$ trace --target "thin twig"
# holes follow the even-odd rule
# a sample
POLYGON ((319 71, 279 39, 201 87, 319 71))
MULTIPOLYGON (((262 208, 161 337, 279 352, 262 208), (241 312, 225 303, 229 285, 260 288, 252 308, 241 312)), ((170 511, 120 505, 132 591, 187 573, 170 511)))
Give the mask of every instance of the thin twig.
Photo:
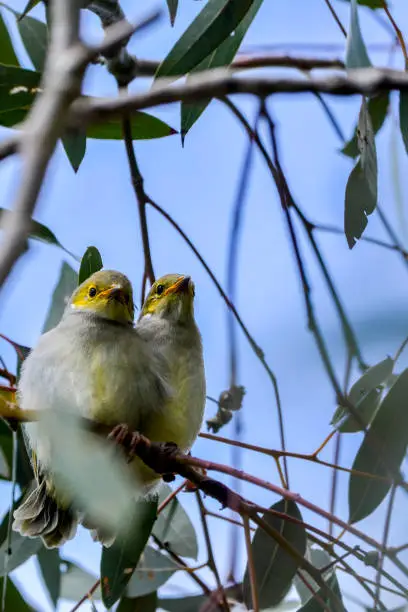
POLYGON ((385 552, 387 548, 392 515, 395 498, 396 490, 396 485, 394 484, 391 488, 389 496, 386 515, 384 525, 382 541, 382 551, 380 552, 376 576, 375 603, 375 607, 378 602, 380 597, 381 587, 381 579, 382 571, 384 563, 385 556, 385 552))
POLYGON ((244 515, 242 518, 245 536, 245 540, 247 553, 247 564, 250 582, 253 612, 259 612, 260 609, 259 604, 259 598, 258 593, 256 573, 254 563, 251 544, 251 539, 250 526, 248 517, 244 515))
POLYGON ((340 20, 330 1, 331 0, 324 0, 328 8, 337 24, 345 37, 347 36, 347 32, 340 20))
POLYGON ((396 36, 398 40, 405 60, 405 65, 408 70, 408 56, 407 49, 405 43, 404 38, 400 29, 392 16, 386 1, 382 0, 383 9, 392 25, 395 31, 396 36))

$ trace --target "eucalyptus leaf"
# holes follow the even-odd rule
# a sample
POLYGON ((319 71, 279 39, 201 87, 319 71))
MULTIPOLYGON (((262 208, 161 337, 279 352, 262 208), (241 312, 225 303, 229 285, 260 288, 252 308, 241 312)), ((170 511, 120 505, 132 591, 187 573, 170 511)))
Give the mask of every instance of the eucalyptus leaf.
POLYGON ((116 610, 116 612, 156 612, 157 606, 157 592, 153 592, 146 595, 136 598, 122 597, 116 610))
MULTIPOLYGON (((359 5, 368 7, 374 10, 377 9, 383 9, 384 5, 383 4, 383 0, 356 0, 359 5)), ((343 0, 341 1, 350 3, 350 0, 343 0)))
MULTIPOLYGON (((8 578, 7 591, 6 589, 5 609, 6 611, 15 612, 36 612, 34 608, 27 603, 16 586, 11 578, 8 578)), ((0 593, 3 589, 3 582, 4 578, 0 578, 0 593)))
MULTIPOLYGON (((73 601, 77 601, 81 599, 83 595, 89 591, 94 585, 97 580, 97 577, 75 563, 64 559, 62 562, 62 567, 60 595, 61 599, 65 599, 73 601)), ((101 598, 101 591, 99 586, 93 593, 93 599, 97 600, 101 598)))
MULTIPOLYGON (((178 500, 175 497, 164 509, 158 516, 152 533, 163 543, 169 545, 172 551, 181 556, 197 559, 198 553, 198 546, 196 533, 192 523, 184 509, 178 500)), ((173 490, 167 485, 162 485, 159 497, 159 506, 173 490)))
POLYGON ((141 596, 154 592, 166 582, 176 571, 181 567, 169 557, 163 554, 149 546, 147 546, 144 551, 134 572, 131 577, 126 589, 126 597, 133 598, 141 596))
POLYGON ((89 246, 86 251, 82 258, 80 266, 78 282, 79 285, 89 278, 91 275, 100 270, 103 266, 102 258, 97 248, 93 246, 89 246))
POLYGON ((71 296, 78 284, 78 275, 67 262, 63 262, 57 284, 54 290, 51 302, 43 328, 43 333, 44 333, 55 327, 60 321, 71 296))
MULTIPOLYGON (((233 35, 226 38, 223 43, 194 68, 191 72, 194 73, 206 70, 229 65, 234 58, 239 48, 246 33, 262 4, 263 0, 254 0, 247 13, 238 26, 233 35)), ((194 103, 181 103, 181 133, 183 141, 188 132, 207 107, 211 100, 206 100, 194 103)))
POLYGON ((2 479, 9 480, 11 476, 11 471, 7 461, 6 456, 1 446, 2 441, 0 436, 0 478, 2 479))
POLYGON ((0 125, 7 127, 12 127, 24 120, 39 90, 38 87, 40 82, 41 74, 15 66, 0 65, 0 125))
POLYGON ((377 159, 374 132, 367 104, 365 99, 363 99, 360 111, 357 132, 357 143, 360 153, 360 159, 361 167, 371 192, 373 200, 377 203, 377 176, 378 172, 377 167, 377 159))
MULTIPOLYGON (((41 538, 31 538, 25 537, 16 532, 12 531, 10 545, 11 555, 7 555, 8 547, 7 537, 2 543, 0 547, 0 576, 4 576, 6 572, 9 573, 21 565, 32 556, 38 553, 38 552, 43 545, 41 538)), ((8 515, 3 520, 8 522, 8 515)))
POLYGON ((91 522, 110 532, 119 533, 127 532, 127 526, 133 512, 134 496, 138 489, 138 484, 130 468, 113 444, 107 444, 105 440, 84 429, 80 418, 73 413, 67 397, 65 405, 61 402, 52 410, 40 411, 38 426, 38 436, 48 441, 53 481, 57 492, 73 500, 73 505, 86 515, 91 522))
POLYGON ((61 563, 59 552, 57 549, 47 549, 43 547, 37 552, 37 557, 43 579, 55 609, 57 605, 60 593, 61 583, 61 571, 60 567, 61 563))
MULTIPOLYGON (((355 407, 365 426, 369 425, 374 417, 380 403, 383 388, 385 387, 392 374, 394 363, 389 356, 386 359, 371 367, 353 384, 348 395, 348 399, 355 407)), ((350 412, 347 407, 339 406, 332 419, 331 424, 342 433, 347 433, 360 431, 364 428, 356 420, 350 412)))
POLYGON ((15 53, 13 45, 6 25, 0 10, 0 63, 8 65, 18 66, 20 65, 15 53))
MULTIPOLYGON (((367 103, 368 111, 371 121, 374 134, 377 134, 383 125, 388 113, 390 97, 390 92, 382 92, 379 94, 369 98, 367 103)), ((343 154, 353 158, 357 157, 359 153, 358 140, 357 134, 359 127, 357 123, 352 137, 344 146, 341 150, 343 154)))
POLYGON ((86 149, 86 136, 83 132, 78 130, 74 131, 70 130, 63 136, 61 140, 66 154, 71 165, 75 173, 77 172, 83 159, 85 155, 86 149))
POLYGON ((156 77, 166 77, 183 75, 189 72, 217 48, 237 27, 253 4, 253 0, 209 0, 201 11, 174 46, 160 65, 156 73, 156 77))
POLYGON ((31 10, 41 2, 41 0, 29 0, 23 11, 20 16, 20 19, 24 18, 31 10))
POLYGON ((357 1, 355 0, 350 0, 350 18, 349 31, 347 36, 345 64, 348 69, 368 67, 372 65, 368 56, 361 32, 358 14, 357 1))
MULTIPOLYGON (((130 118, 132 133, 132 139, 137 140, 154 139, 169 136, 177 133, 177 131, 155 116, 139 111, 133 113, 130 118)), ((99 124, 92 124, 87 127, 86 134, 88 138, 110 140, 119 140, 123 138, 123 133, 122 126, 123 122, 120 117, 111 117, 104 120, 104 122, 99 124)))
MULTIPOLYGON (((298 574, 295 578, 294 583, 301 600, 302 606, 301 610, 309 612, 319 612, 326 609, 332 610, 332 603, 330 599, 326 594, 322 592, 317 584, 307 572, 303 570, 299 570, 299 574, 303 576, 316 594, 325 602, 327 608, 323 608, 302 580, 298 574)), ((316 568, 321 569, 330 565, 334 561, 327 552, 319 548, 309 546, 306 557, 316 568)), ((323 572, 323 578, 327 585, 337 596, 340 601, 342 600, 339 584, 335 572, 333 564, 329 569, 323 572)))
MULTIPOLYGON (((368 433, 365 435, 352 466, 353 470, 367 472, 385 478, 389 478, 390 474, 397 474, 406 452, 408 441, 408 412, 406 408, 406 399, 408 395, 408 368, 401 373, 384 398, 375 416, 368 433)), ((376 509, 386 496, 391 486, 390 481, 364 477, 351 473, 349 481, 349 521, 354 523, 367 517, 376 509)))
POLYGON ((169 13, 171 26, 174 26, 176 16, 178 7, 178 0, 167 0, 168 9, 169 13))
MULTIPOLYGON (((278 605, 288 593, 299 565, 282 547, 259 527, 256 531, 251 544, 260 608, 264 609, 278 605)), ((269 513, 265 513, 262 518, 272 527, 280 532, 283 537, 303 556, 306 550, 306 532, 302 525, 283 520, 269 513)), ((302 520, 302 516, 296 503, 282 499, 270 508, 302 520)), ((243 584, 244 600, 247 607, 251 610, 252 604, 251 590, 248 567, 245 571, 243 584)))
POLYGON ((110 548, 103 548, 101 560, 101 569, 102 599, 105 607, 110 608, 123 594, 138 563, 152 530, 157 514, 158 501, 154 500, 139 500, 134 507, 132 519, 129 523, 129 529, 126 537, 118 537, 110 548))
POLYGON ((399 94, 399 120, 401 132, 402 137, 407 154, 408 152, 408 92, 400 91, 399 94))
POLYGON ((199 595, 195 596, 191 596, 176 598, 162 598, 158 600, 159 607, 167 612, 200 612, 205 604, 209 602, 209 598, 204 595, 199 595))
POLYGON ((377 199, 374 195, 361 166, 361 161, 359 160, 351 172, 346 186, 344 226, 347 242, 350 249, 352 249, 365 230, 368 221, 367 216, 373 213, 377 203, 377 199))
POLYGON ((24 16, 22 19, 19 14, 15 13, 18 18, 17 20, 17 24, 20 35, 25 48, 36 70, 43 72, 48 43, 48 34, 46 24, 30 16, 24 16))

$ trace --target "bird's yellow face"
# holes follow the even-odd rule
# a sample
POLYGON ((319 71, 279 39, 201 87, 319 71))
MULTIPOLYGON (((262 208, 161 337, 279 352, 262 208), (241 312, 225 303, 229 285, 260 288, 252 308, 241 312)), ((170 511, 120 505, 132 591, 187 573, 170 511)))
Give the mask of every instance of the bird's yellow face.
POLYGON ((134 308, 132 287, 127 277, 117 271, 102 270, 95 273, 80 285, 75 291, 72 296, 70 305, 72 310, 84 311, 121 324, 133 325, 134 319, 134 308))
POLYGON ((158 279, 152 286, 143 306, 140 317, 141 318, 146 315, 154 316, 159 316, 177 321, 185 322, 192 319, 194 315, 193 304, 195 292, 193 283, 190 277, 178 274, 169 274, 158 279))

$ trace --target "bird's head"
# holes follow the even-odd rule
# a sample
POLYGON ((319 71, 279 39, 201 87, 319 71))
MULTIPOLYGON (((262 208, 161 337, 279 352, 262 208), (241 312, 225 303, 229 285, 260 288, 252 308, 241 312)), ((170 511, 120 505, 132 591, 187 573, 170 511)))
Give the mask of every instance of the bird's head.
POLYGON ((193 305, 195 292, 193 283, 190 277, 178 274, 169 274, 157 280, 152 286, 143 306, 140 317, 149 316, 157 316, 169 319, 175 322, 187 322, 193 320, 194 314, 193 305))
POLYGON ((100 270, 92 275, 79 286, 74 292, 68 307, 69 311, 82 311, 88 313, 93 314, 102 318, 126 325, 132 325, 134 321, 134 308, 132 287, 130 282, 125 275, 115 271, 107 270, 100 270))

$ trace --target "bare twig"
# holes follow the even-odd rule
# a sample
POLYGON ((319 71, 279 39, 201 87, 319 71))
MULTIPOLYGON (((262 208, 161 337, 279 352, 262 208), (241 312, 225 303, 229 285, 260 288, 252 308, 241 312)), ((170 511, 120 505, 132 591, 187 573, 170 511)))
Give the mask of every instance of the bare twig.
POLYGON ((330 1, 331 0, 324 0, 328 8, 337 24, 345 37, 347 36, 347 34, 346 30, 340 20, 330 1))
POLYGON ((396 489, 395 483, 391 488, 389 496, 387 509, 383 532, 382 543, 382 550, 380 553, 377 570, 376 576, 375 601, 375 607, 378 602, 380 597, 381 587, 381 578, 384 561, 385 556, 388 543, 388 538, 389 534, 394 503, 395 499, 396 489))
POLYGON ((250 528, 248 516, 243 515, 243 523, 245 535, 245 539, 247 554, 247 563, 251 589, 252 604, 254 612, 259 612, 259 600, 256 577, 256 574, 252 552, 250 528))

